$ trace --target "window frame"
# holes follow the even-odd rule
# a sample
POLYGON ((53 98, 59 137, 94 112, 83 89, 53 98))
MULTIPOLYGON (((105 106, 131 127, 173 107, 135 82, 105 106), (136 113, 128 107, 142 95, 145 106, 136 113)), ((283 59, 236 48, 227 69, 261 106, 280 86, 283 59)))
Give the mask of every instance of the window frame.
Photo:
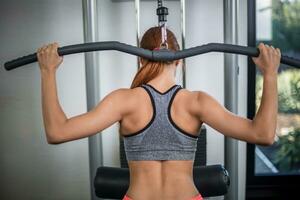
MULTIPOLYGON (((255 175, 255 144, 247 143, 246 177, 246 199, 265 199, 269 198, 272 199, 281 197, 287 199, 288 196, 297 195, 297 190, 300 191, 300 175, 279 175, 273 174, 263 175, 255 175)), ((248 76, 247 87, 248 91, 247 100, 247 116, 249 119, 253 119, 255 115, 255 96, 256 72, 257 68, 252 61, 251 57, 248 57, 248 76)), ((247 2, 248 12, 247 16, 248 28, 248 46, 256 47, 256 0, 248 0, 247 2)))

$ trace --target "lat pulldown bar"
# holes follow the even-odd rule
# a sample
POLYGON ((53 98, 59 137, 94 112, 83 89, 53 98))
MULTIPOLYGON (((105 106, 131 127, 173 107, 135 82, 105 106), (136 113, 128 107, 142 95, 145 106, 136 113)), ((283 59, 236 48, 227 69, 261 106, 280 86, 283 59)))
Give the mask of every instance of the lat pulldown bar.
MULTIPOLYGON (((58 53, 60 56, 78 53, 94 51, 115 50, 126 53, 138 56, 154 61, 168 61, 181 59, 211 52, 220 52, 238 54, 245 55, 253 57, 257 57, 259 54, 259 49, 254 47, 248 47, 244 46, 227 44, 219 43, 211 43, 174 52, 167 49, 162 49, 153 51, 118 42, 116 41, 107 41, 105 42, 95 42, 79 44, 66 46, 58 48, 58 53)), ((22 66, 27 64, 32 63, 37 61, 37 55, 38 54, 34 53, 29 55, 12 60, 5 63, 4 66, 6 70, 11 70, 22 66)), ((285 56, 281 56, 281 63, 286 64, 292 66, 296 68, 300 68, 300 60, 291 57, 285 56)))

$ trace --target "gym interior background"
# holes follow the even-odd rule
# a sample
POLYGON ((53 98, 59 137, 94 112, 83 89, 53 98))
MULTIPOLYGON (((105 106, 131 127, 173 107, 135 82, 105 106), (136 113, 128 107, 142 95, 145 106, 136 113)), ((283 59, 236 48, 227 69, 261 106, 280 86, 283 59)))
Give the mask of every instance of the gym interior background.
MULTIPOLYGON (((42 119, 41 104, 40 73, 37 62, 10 72, 5 71, 3 67, 0 68, 0 169, 2 175, 0 181, 0 199, 96 199, 92 192, 89 161, 89 143, 87 138, 58 145, 49 145, 46 139, 42 119)), ((1 40, 0 53, 1 67, 5 61, 31 53, 43 44, 57 41, 61 46, 84 43, 84 36, 83 1, 79 0, 1 0, 0 13, 1 40)), ((225 18, 228 14, 224 8, 227 1, 217 0, 186 0, 186 25, 185 48, 212 42, 225 43, 225 18)), ((97 0, 97 41, 119 41, 137 46, 137 36, 135 1, 97 0)), ((68 117, 87 112, 87 93, 85 59, 84 54, 74 54, 66 56, 57 73, 58 96, 62 107, 68 117)), ((237 141, 236 169, 238 176, 235 180, 235 187, 233 199, 244 200, 251 192, 247 193, 247 184, 255 188, 255 184, 263 184, 261 179, 266 180, 263 174, 280 173, 279 169, 268 156, 269 151, 265 149, 260 149, 241 141, 237 141), (258 158, 249 162, 246 158, 255 158, 258 158), (257 174, 249 172, 255 168, 257 174)), ((224 69, 225 57, 223 53, 210 53, 203 55, 186 59, 186 87, 190 90, 202 90, 207 92, 223 104, 225 100, 224 69)), ((237 44, 246 46, 250 44, 254 46, 259 41, 273 41, 270 6, 279 1, 266 0, 247 1, 239 0, 237 6, 237 44), (255 24, 255 16, 259 23, 255 24), (256 9, 252 8, 256 2, 256 9)), ((128 88, 137 69, 137 60, 135 56, 112 51, 97 52, 99 68, 98 75, 99 84, 95 86, 100 99, 113 90, 123 87, 128 88)), ((254 79, 248 71, 249 67, 256 68, 249 61, 246 56, 238 56, 238 74, 237 91, 238 97, 237 114, 245 117, 249 116, 249 109, 255 100, 248 97, 248 89, 253 89, 254 79)), ((120 167, 118 125, 116 124, 101 133, 102 147, 100 156, 102 165, 107 166, 120 167)), ((217 131, 206 125, 207 133, 207 165, 218 164, 225 164, 225 137, 217 131)), ((156 1, 142 1, 140 3, 140 34, 150 27, 157 25, 156 6, 156 1)), ((181 45, 181 8, 179 0, 172 0, 163 2, 169 9, 168 26, 176 35, 181 45)), ((294 180, 299 180, 300 159, 295 152, 296 170, 289 170, 294 180)), ((296 46, 292 48, 288 46, 286 51, 299 58, 300 48, 296 46)), ((297 5, 300 12, 299 1, 280 1, 297 5)), ((182 73, 178 73, 177 84, 182 84, 182 73)), ((296 115, 293 119, 293 126, 297 127, 296 115)), ((224 199, 224 195, 207 199, 224 199)), ((291 127, 286 127, 285 132, 289 131, 291 127)), ((259 191, 263 197, 265 191, 259 191)))

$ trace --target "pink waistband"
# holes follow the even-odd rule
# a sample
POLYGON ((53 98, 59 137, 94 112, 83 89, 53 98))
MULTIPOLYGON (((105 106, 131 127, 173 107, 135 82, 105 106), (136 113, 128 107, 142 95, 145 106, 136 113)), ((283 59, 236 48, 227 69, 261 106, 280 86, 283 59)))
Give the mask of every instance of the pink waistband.
POLYGON ((202 196, 200 195, 202 194, 198 194, 198 195, 192 198, 191 200, 203 200, 202 196))
MULTIPOLYGON (((202 196, 200 195, 202 194, 198 194, 198 195, 190 199, 191 200, 203 200, 202 196)), ((122 200, 134 200, 129 197, 130 196, 125 195, 122 200)))
POLYGON ((125 195, 122 200, 133 200, 131 198, 126 195, 125 195))

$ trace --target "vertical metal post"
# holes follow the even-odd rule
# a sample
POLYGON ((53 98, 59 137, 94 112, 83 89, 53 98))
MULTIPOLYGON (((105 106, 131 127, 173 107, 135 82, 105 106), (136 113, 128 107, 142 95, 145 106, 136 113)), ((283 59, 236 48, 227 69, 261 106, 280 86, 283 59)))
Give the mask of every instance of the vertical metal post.
MULTIPOLYGON (((233 55, 225 54, 224 61, 224 68, 225 66, 224 75, 224 81, 225 107, 232 112, 237 114, 238 102, 238 59, 237 55, 233 55)), ((238 200, 239 185, 238 180, 238 140, 232 138, 226 137, 225 140, 225 167, 228 171, 231 179, 231 184, 228 193, 225 197, 226 200, 238 200)), ((238 40, 237 35, 238 35, 237 22, 237 12, 238 0, 224 0, 224 39, 225 43, 233 44, 237 44, 238 40)))
MULTIPOLYGON (((99 85, 99 72, 98 51, 90 52, 85 53, 85 66, 86 76, 87 106, 87 110, 89 111, 96 106, 100 98, 99 85)), ((96 42, 98 34, 97 19, 97 0, 82 0, 83 13, 84 33, 84 43, 91 42, 96 42)), ((91 195, 91 199, 93 200, 100 199, 95 196, 93 181, 98 167, 103 165, 103 157, 101 149, 102 149, 102 139, 100 133, 95 135, 88 138, 89 148, 90 179, 91 195)))
MULTIPOLYGON (((181 32, 182 46, 182 50, 185 49, 185 39, 186 29, 186 25, 185 8, 185 0, 180 0, 181 10, 180 8, 181 12, 181 32)), ((186 72, 185 57, 182 61, 182 74, 183 88, 186 88, 186 72)))
MULTIPOLYGON (((140 0, 135 0, 135 5, 136 21, 136 35, 137 47, 140 47, 140 0)), ((138 69, 140 68, 140 64, 138 56, 137 58, 137 65, 138 69)))

